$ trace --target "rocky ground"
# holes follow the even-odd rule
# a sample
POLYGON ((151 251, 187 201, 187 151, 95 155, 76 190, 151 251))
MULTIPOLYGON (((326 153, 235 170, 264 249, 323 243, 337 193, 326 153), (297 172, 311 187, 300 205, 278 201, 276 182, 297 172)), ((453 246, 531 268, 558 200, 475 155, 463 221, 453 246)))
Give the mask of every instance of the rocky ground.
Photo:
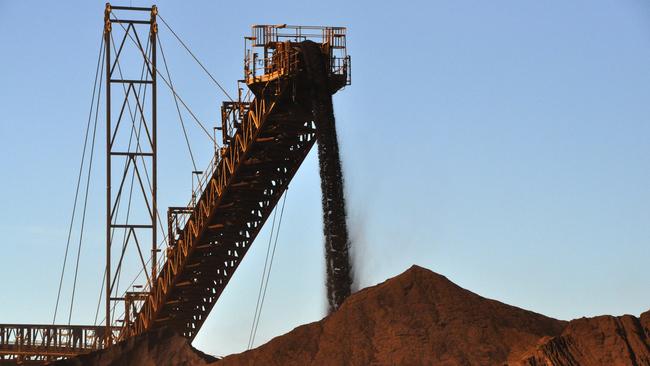
POLYGON ((558 320, 482 297, 459 287, 444 277, 421 267, 414 266, 404 273, 381 284, 360 291, 350 297, 339 310, 320 321, 301 326, 255 349, 219 360, 212 359, 194 349, 182 338, 164 331, 144 335, 107 350, 61 362, 56 365, 208 365, 228 366, 251 365, 500 365, 541 366, 562 365, 650 365, 650 311, 638 317, 627 315, 621 317, 605 316, 578 319, 567 322, 558 320))

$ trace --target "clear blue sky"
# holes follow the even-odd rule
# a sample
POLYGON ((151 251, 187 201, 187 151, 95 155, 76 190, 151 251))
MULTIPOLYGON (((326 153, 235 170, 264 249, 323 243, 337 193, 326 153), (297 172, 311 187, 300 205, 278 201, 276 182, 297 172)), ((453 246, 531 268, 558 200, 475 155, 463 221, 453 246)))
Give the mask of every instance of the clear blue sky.
MULTIPOLYGON (((158 2, 160 11, 222 83, 234 93, 236 80, 242 77, 243 36, 249 35, 251 23, 280 23, 348 26, 348 48, 353 58, 353 85, 334 97, 346 182, 350 227, 354 241, 357 287, 369 286, 403 271, 414 263, 424 266, 481 295, 563 319, 607 313, 636 315, 650 308, 650 50, 650 3, 644 0, 522 1, 405 1, 389 3, 343 1, 309 2, 301 1, 260 2, 158 2)), ((0 0, 0 249, 0 322, 51 322, 102 25, 104 1, 37 2, 0 0)), ((316 156, 312 152, 291 185, 257 344, 303 323, 320 319, 325 311, 320 196, 316 156)), ((213 355, 241 351, 247 343, 268 236, 265 228, 211 314, 194 344, 213 355)), ((103 143, 99 143, 80 272, 80 291, 72 322, 92 323, 103 262, 103 143)), ((189 200, 191 168, 169 93, 160 85, 160 206, 179 205, 189 200)), ((161 35, 179 92, 203 121, 218 121, 222 95, 162 28, 161 35)), ((193 125, 190 135, 201 167, 208 163, 211 144, 193 125)), ((152 5, 138 0, 133 5, 152 5)))

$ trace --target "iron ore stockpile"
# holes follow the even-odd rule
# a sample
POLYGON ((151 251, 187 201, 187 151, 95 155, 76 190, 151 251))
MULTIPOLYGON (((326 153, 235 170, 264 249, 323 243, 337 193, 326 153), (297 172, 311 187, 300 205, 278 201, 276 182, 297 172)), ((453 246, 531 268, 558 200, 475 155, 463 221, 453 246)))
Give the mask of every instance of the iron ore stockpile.
POLYGON ((402 274, 378 285, 360 291, 350 296, 339 309, 320 321, 301 326, 253 350, 215 360, 192 348, 184 338, 157 332, 139 336, 106 350, 55 363, 55 365, 207 365, 229 366, 252 365, 278 366, 331 365, 444 365, 590 366, 650 365, 650 310, 640 316, 602 316, 565 321, 554 319, 477 295, 456 285, 444 277, 421 267, 414 266, 402 274))
POLYGON ((311 80, 311 90, 312 112, 316 129, 322 196, 323 224, 325 243, 326 277, 326 285, 330 312, 336 310, 350 294, 352 281, 349 253, 349 239, 346 221, 346 213, 342 173, 332 100, 332 96, 329 90, 328 73, 328 66, 319 45, 310 41, 300 42, 301 53, 311 80))

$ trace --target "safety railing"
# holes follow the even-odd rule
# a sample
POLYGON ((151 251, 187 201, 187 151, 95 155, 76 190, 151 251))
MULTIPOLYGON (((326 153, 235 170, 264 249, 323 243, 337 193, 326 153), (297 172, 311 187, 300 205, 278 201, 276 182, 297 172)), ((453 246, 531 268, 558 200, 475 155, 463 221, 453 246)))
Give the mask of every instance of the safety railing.
POLYGON ((251 45, 254 47, 263 47, 268 44, 272 43, 288 41, 295 42, 299 42, 309 40, 317 41, 321 43, 330 43, 333 47, 340 48, 345 48, 346 27, 340 27, 306 26, 299 26, 293 25, 282 24, 278 25, 252 25, 252 35, 253 41, 251 45))
POLYGON ((243 101, 228 101, 222 103, 221 112, 222 125, 220 128, 224 145, 230 144, 237 130, 241 125, 250 108, 250 103, 243 101))
POLYGON ((246 37, 244 70, 246 83, 250 84, 261 81, 265 81, 294 72, 299 63, 297 50, 291 48, 291 44, 308 40, 320 43, 324 52, 329 53, 330 67, 330 74, 345 77, 345 85, 351 84, 350 58, 347 53, 346 38, 346 28, 342 27, 299 26, 281 25, 253 25, 252 30, 252 37, 246 37))
POLYGON ((289 48, 287 44, 282 43, 277 45, 272 52, 267 52, 267 57, 261 57, 256 53, 249 50, 246 55, 244 65, 246 83, 261 81, 269 78, 288 75, 296 70, 299 64, 298 55, 296 51, 289 48))
POLYGON ((351 59, 349 55, 344 58, 331 58, 331 75, 345 77, 345 85, 351 85, 351 59))
MULTIPOLYGON (((0 324, 0 354, 19 354, 23 352, 29 352, 51 357, 71 355, 104 348, 106 339, 105 334, 106 326, 78 326, 72 325, 68 326, 54 325, 0 324)), ((114 327, 110 329, 116 339, 119 334, 119 328, 114 327)))
POLYGON ((169 251, 173 248, 181 232, 186 226, 189 219, 196 207, 196 200, 200 198, 208 184, 212 178, 218 166, 220 158, 220 152, 216 151, 206 169, 198 177, 197 183, 192 189, 192 197, 186 207, 170 207, 168 214, 168 228, 169 230, 168 237, 169 251))

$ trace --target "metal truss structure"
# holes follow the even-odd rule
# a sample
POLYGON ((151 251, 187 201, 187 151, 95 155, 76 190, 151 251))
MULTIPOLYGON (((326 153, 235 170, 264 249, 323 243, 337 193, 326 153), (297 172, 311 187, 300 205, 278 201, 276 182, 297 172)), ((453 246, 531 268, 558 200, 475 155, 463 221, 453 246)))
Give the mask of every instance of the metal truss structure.
POLYGON ((329 63, 329 89, 332 94, 350 83, 350 58, 346 53, 345 28, 253 25, 253 35, 247 38, 244 81, 252 93, 235 101, 224 102, 221 109, 223 147, 217 150, 208 168, 203 172, 187 206, 169 208, 167 214, 168 249, 157 259, 156 226, 157 222, 156 191, 156 8, 111 7, 107 5, 105 30, 107 94, 107 207, 106 326, 72 326, 0 325, 0 360, 19 360, 41 364, 46 361, 92 351, 158 327, 170 327, 190 340, 194 338, 316 140, 316 129, 311 109, 310 79, 298 43, 309 39, 320 44, 322 55, 329 63), (127 292, 123 297, 115 297, 111 244, 118 228, 139 244, 139 230, 150 230, 151 264, 147 285, 140 291, 127 292), (118 222, 112 212, 122 193, 126 173, 121 172, 117 191, 112 191, 112 159, 126 158, 126 167, 133 169, 140 190, 145 198, 146 222, 118 222), (147 146, 138 146, 135 152, 117 150, 115 142, 125 114, 131 114, 130 99, 136 106, 147 146), (136 39, 146 66, 141 79, 116 76, 126 38, 136 39), (150 18, 142 20, 127 20, 110 18, 111 10, 149 11, 150 18), (111 29, 116 22, 123 26, 124 38, 113 58, 110 53, 111 29), (116 119, 112 114, 112 94, 119 83, 124 96, 116 119), (124 319, 111 319, 111 311, 116 301, 125 301, 124 319), (135 29, 139 25, 145 26, 149 32, 149 45, 145 47, 135 29), (149 86, 151 91, 147 112, 138 86, 149 86), (153 174, 147 185, 141 173, 146 163, 153 174), (155 263, 163 263, 158 269, 155 263))
MULTIPOLYGON (((157 25, 156 20, 157 8, 115 7, 107 3, 105 11, 104 42, 105 51, 106 113, 106 261, 105 288, 105 326, 112 326, 112 312, 116 301, 123 301, 125 310, 123 321, 129 322, 131 310, 146 298, 143 293, 128 293, 123 296, 118 296, 120 272, 129 246, 136 248, 149 288, 157 275, 157 223, 158 219, 157 196, 157 71, 156 43, 157 25), (150 269, 146 265, 141 243, 151 242, 150 269), (112 260, 114 247, 121 249, 115 266, 112 260), (118 207, 128 205, 127 215, 118 215, 118 207), (138 204, 132 204, 134 186, 136 195, 141 194, 138 204), (119 61, 128 57, 138 61, 125 64, 119 61), (114 15, 120 11, 126 12, 127 17, 114 15), (125 193, 130 180, 130 193, 125 193), (124 164, 115 164, 123 158, 124 164)), ((105 332, 108 344, 112 343, 112 332, 105 332)))
MULTIPOLYGON (((0 328, 0 365, 7 364, 41 364, 61 358, 69 357, 104 348, 106 344, 106 326, 78 326, 2 324, 0 328)), ((111 328, 111 333, 115 336, 119 335, 119 328, 111 328)))

